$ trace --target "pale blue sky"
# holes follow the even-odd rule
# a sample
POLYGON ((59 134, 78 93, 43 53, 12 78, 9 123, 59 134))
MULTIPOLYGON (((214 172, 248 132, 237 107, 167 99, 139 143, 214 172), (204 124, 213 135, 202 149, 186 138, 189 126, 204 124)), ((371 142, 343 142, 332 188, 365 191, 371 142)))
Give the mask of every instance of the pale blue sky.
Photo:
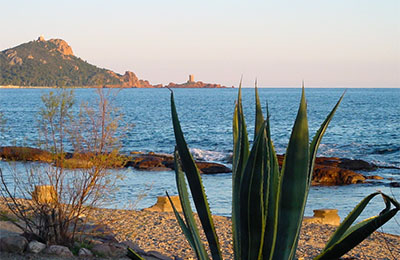
POLYGON ((42 36, 46 38, 62 38, 70 44, 75 54, 90 63, 122 73, 127 70, 135 72, 140 78, 147 79, 152 83, 185 82, 188 74, 194 74, 196 80, 223 84, 229 86, 237 84, 243 73, 245 85, 252 85, 256 76, 261 86, 299 86, 304 78, 307 86, 334 87, 381 87, 400 86, 400 0, 354 1, 350 0, 234 1, 212 0, 192 1, 125 1, 121 0, 109 1, 39 1, 0 0, 1 11, 0 20, 0 51, 42 36))

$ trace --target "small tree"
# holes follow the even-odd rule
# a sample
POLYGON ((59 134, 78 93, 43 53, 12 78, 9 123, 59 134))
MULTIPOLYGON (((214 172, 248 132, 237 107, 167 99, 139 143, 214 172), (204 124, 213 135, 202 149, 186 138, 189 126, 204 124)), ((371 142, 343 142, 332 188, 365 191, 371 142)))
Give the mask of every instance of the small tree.
POLYGON ((51 152, 55 165, 30 165, 26 171, 25 178, 20 177, 24 174, 14 168, 11 172, 13 176, 13 191, 0 170, 2 196, 10 200, 9 208, 23 224, 15 223, 28 234, 34 235, 36 239, 49 243, 71 245, 76 237, 79 220, 88 215, 91 210, 105 202, 109 193, 113 188, 117 177, 113 171, 109 171, 110 166, 124 164, 123 159, 119 155, 119 139, 115 136, 120 126, 121 114, 110 104, 111 92, 105 93, 103 89, 97 89, 98 98, 97 107, 86 104, 81 105, 78 115, 73 117, 74 98, 73 91, 62 89, 42 96, 43 106, 39 114, 39 120, 40 146, 51 152), (47 197, 39 196, 40 188, 47 191, 47 197), (79 168, 71 168, 71 162, 79 161, 79 168), (73 152, 66 152, 66 146, 73 152), (19 196, 25 200, 17 199, 19 196))

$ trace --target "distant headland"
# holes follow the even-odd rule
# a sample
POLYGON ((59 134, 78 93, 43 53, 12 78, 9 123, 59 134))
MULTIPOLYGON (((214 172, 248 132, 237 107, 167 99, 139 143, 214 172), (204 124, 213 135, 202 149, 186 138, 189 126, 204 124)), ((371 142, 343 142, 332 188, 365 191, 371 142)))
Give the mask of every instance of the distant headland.
POLYGON ((38 88, 59 87, 87 87, 128 88, 160 88, 164 87, 173 88, 226 88, 220 84, 204 83, 200 81, 194 81, 194 76, 190 75, 188 81, 182 84, 170 83, 166 86, 159 84, 152 85, 148 80, 139 79, 132 71, 127 71, 122 75, 107 69, 101 68, 91 64, 74 55, 71 47, 63 39, 51 39, 46 41, 42 35, 37 39, 0 52, 0 88, 21 88, 34 87, 38 88))
POLYGON ((219 85, 221 84, 204 83, 200 81, 197 81, 197 83, 194 79, 194 75, 189 75, 189 79, 187 82, 180 84, 172 83, 172 82, 167 85, 166 87, 171 88, 227 88, 224 86, 219 85))

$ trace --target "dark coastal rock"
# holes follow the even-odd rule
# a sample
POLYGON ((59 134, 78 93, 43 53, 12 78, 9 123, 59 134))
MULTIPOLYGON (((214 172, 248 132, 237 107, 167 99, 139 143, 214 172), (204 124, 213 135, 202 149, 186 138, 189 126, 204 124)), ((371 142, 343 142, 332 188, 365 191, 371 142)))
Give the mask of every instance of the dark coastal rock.
POLYGON ((363 170, 364 171, 372 171, 377 169, 377 166, 375 165, 362 160, 342 158, 343 159, 340 159, 339 167, 355 171, 363 170))
MULTIPOLYGON (((315 161, 314 172, 312 178, 312 185, 344 185, 348 184, 365 183, 366 178, 363 174, 357 173, 352 170, 345 168, 344 166, 348 165, 349 168, 354 167, 352 168, 365 169, 362 167, 369 167, 367 162, 359 160, 355 160, 359 162, 352 164, 350 159, 343 159, 335 157, 318 157, 315 161)), ((281 167, 284 159, 284 155, 278 155, 278 161, 281 167)))
POLYGON ((377 169, 377 166, 375 165, 362 160, 356 159, 352 159, 333 157, 317 157, 315 163, 318 164, 326 165, 328 166, 351 170, 354 171, 372 171, 377 169))
MULTIPOLYGON (((150 170, 154 171, 159 170, 170 170, 170 169, 174 170, 175 166, 174 164, 174 160, 173 156, 169 155, 161 154, 150 153, 146 154, 136 153, 135 152, 131 160, 129 160, 126 166, 130 166, 140 170, 150 170)), ((196 161, 196 164, 202 174, 208 174, 227 173, 231 172, 231 169, 222 164, 209 162, 196 161)))
POLYGON ((392 187, 400 188, 400 182, 391 182, 389 185, 392 187))
MULTIPOLYGON (((314 172, 312 182, 313 185, 339 185, 363 183, 368 179, 373 179, 378 180, 383 178, 379 176, 365 176, 354 171, 367 171, 376 170, 376 166, 365 161, 333 157, 317 157, 315 163, 314 172)), ((174 159, 172 155, 166 154, 131 152, 131 156, 119 155, 111 160, 109 168, 132 167, 139 170, 154 171, 174 170, 174 159)), ((55 156, 49 152, 39 149, 28 147, 13 147, 0 147, 0 158, 8 160, 31 161, 39 161, 53 163, 56 165, 61 165, 53 160, 55 156)), ((95 155, 87 154, 79 154, 65 153, 66 160, 62 162, 63 167, 70 168, 83 168, 92 167, 91 158, 95 155)), ((196 164, 202 174, 207 174, 230 173, 231 169, 222 164, 210 162, 196 161, 196 164)), ((278 155, 278 162, 281 167, 285 156, 284 155, 278 155)))
POLYGON ((350 170, 333 167, 320 165, 315 165, 312 180, 312 185, 338 185, 351 184, 362 183, 367 179, 361 174, 357 173, 350 170))
POLYGON ((225 173, 229 173, 233 171, 229 168, 221 164, 209 162, 198 162, 197 160, 196 164, 200 171, 204 174, 208 174, 225 173))

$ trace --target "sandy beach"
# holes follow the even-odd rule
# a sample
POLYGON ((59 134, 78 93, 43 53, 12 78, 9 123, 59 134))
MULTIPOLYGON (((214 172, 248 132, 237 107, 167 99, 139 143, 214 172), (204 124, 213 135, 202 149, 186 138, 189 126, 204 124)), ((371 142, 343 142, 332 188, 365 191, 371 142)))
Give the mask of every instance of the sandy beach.
MULTIPOLYGON (((112 210, 104 209, 95 213, 92 217, 97 218, 102 218, 102 216, 110 216, 103 222, 115 232, 116 237, 119 241, 130 240, 146 251, 154 250, 171 257, 177 256, 184 259, 194 258, 195 256, 180 229, 172 213, 119 210, 112 210)), ((400 237, 394 235, 376 232, 361 244, 355 248, 348 254, 344 256, 345 258, 366 259, 400 259, 400 237)), ((334 226, 309 223, 303 223, 297 254, 298 258, 311 259, 317 256, 328 240, 335 228, 334 226)), ((214 219, 222 250, 224 259, 233 259, 231 232, 231 221, 228 217, 214 216, 214 219)))
MULTIPOLYGON (((140 247, 143 251, 156 251, 173 259, 177 257, 183 259, 194 259, 195 256, 179 227, 173 213, 165 212, 156 212, 129 210, 110 209, 95 209, 88 218, 88 223, 98 226, 103 230, 108 230, 103 235, 110 235, 120 242, 127 241, 131 241, 140 247)), ((375 232, 361 244, 343 257, 343 259, 400 259, 400 236, 393 235, 379 232, 375 232)), ((297 253, 297 258, 310 259, 317 256, 328 240, 335 228, 334 226, 311 223, 303 223, 297 253)), ((228 217, 214 216, 214 221, 219 238, 224 259, 233 259, 232 242, 231 221, 228 217)), ((3 212, 7 210, 5 203, 0 203, 0 210, 3 212)), ((8 259, 22 259, 7 255, 8 259)), ((1 224, 0 226, 0 233, 5 231, 1 224)), ((1 256, 6 257, 3 253, 1 256)))

